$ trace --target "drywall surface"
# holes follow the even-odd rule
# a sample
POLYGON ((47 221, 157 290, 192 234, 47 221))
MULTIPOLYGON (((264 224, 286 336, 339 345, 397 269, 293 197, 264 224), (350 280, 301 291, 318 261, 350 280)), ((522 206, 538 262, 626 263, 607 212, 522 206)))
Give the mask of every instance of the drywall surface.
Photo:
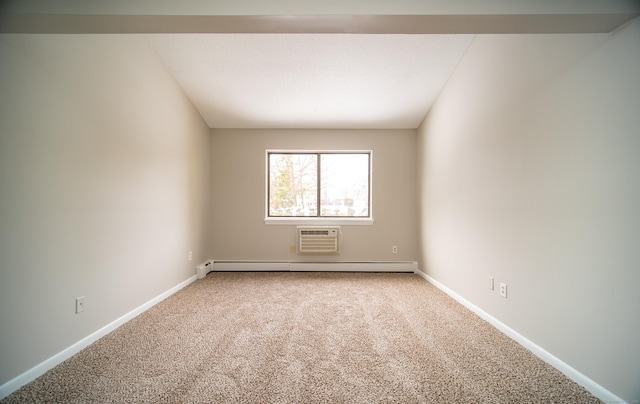
POLYGON ((213 129, 211 139, 212 257, 216 260, 346 261, 417 260, 417 203, 415 187, 416 175, 416 130, 240 130, 213 129), (342 225, 343 239, 341 255, 300 255, 290 252, 290 246, 296 244, 296 225, 283 225, 265 224, 266 182, 266 149, 287 150, 372 150, 372 197, 373 225, 342 225), (398 246, 398 254, 392 254, 392 245, 398 246))
POLYGON ((195 266, 207 258, 206 224, 208 220, 208 128, 142 37, 124 36, 0 35, 0 214, 0 385, 36 365, 195 274, 195 266), (85 296, 85 312, 75 315, 75 298, 85 296), (188 261, 188 250, 193 250, 193 262, 188 261))
POLYGON ((640 186, 639 131, 640 79, 640 23, 639 19, 612 34, 601 35, 477 36, 418 132, 418 158, 421 235, 420 269, 619 397, 632 403, 640 399, 640 352, 638 348, 640 295, 636 289, 640 282, 640 186), (508 299, 500 297, 497 286, 501 281, 508 285, 508 299), (495 277, 496 290, 487 288, 488 276, 495 277))

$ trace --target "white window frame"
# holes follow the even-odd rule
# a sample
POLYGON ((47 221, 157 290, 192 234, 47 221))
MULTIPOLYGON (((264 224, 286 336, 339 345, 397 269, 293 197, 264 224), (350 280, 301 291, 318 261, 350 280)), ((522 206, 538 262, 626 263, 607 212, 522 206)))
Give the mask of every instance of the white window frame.
POLYGON ((327 225, 373 225, 374 221, 373 216, 373 150, 309 150, 287 149, 267 149, 265 152, 265 171, 264 218, 265 224, 272 225, 317 225, 322 226, 327 225), (269 217, 269 155, 270 153, 315 154, 352 154, 365 153, 369 154, 369 217, 269 217))

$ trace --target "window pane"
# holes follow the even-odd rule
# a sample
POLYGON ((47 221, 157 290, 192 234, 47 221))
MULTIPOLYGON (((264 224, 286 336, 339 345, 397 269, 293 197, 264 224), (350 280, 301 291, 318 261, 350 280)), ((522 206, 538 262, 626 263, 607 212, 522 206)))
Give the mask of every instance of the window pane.
POLYGON ((282 217, 307 216, 317 216, 317 154, 280 154, 270 153, 269 158, 269 216, 282 217))
POLYGON ((321 177, 320 181, 321 195, 321 216, 336 216, 369 217, 369 153, 360 154, 321 154, 321 177))

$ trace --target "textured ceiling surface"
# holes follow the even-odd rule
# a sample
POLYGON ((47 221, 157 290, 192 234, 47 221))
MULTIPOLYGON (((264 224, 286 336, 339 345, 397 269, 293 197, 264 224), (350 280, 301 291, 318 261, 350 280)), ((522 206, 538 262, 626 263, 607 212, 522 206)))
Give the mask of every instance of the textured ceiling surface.
POLYGON ((421 122, 473 39, 474 35, 388 35, 332 34, 148 34, 147 39, 211 128, 217 128, 416 128, 421 122))

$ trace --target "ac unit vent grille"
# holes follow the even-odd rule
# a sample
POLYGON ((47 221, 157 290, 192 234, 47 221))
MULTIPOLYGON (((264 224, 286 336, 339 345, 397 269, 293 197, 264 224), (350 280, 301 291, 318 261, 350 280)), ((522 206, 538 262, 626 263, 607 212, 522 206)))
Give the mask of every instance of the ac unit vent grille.
POLYGON ((326 227, 316 228, 308 227, 298 227, 298 254, 335 254, 339 253, 339 240, 340 230, 339 226, 328 226, 326 227))
POLYGON ((325 235, 325 236, 329 235, 329 230, 301 230, 300 233, 302 235, 325 235))

